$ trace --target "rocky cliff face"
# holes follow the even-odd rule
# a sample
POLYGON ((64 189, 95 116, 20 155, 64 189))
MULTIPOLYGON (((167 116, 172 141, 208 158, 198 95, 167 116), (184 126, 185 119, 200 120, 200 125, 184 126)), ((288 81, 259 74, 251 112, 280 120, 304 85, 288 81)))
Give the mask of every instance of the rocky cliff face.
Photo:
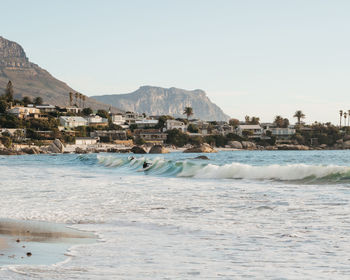
POLYGON ((228 120, 229 116, 224 113, 218 106, 211 102, 204 91, 198 90, 189 91, 172 87, 172 88, 166 88, 147 86, 142 86, 137 90, 129 94, 118 94, 112 95, 92 96, 97 100, 128 111, 132 111, 141 113, 145 113, 148 115, 172 115, 176 117, 184 117, 183 111, 185 107, 192 107, 194 114, 193 118, 199 118, 203 120, 228 120))
MULTIPOLYGON (((29 61, 23 48, 18 44, 8 40, 0 36, 0 95, 3 93, 9 80, 11 80, 14 86, 14 90, 15 98, 21 99, 24 96, 35 98, 36 97, 42 97, 45 103, 49 103, 53 105, 65 106, 69 105, 69 92, 77 92, 64 83, 56 79, 48 72, 37 65, 29 61)), ((85 102, 86 107, 90 107, 94 109, 108 109, 110 105, 103 104, 91 98, 87 98, 85 102)), ((121 111, 114 108, 113 111, 117 112, 121 111)))

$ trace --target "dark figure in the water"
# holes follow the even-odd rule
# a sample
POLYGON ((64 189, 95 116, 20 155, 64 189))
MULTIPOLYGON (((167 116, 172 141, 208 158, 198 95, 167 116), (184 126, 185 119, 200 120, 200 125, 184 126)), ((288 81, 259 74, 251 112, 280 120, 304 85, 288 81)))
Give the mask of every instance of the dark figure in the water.
POLYGON ((148 167, 150 164, 151 163, 146 163, 148 162, 144 161, 143 166, 144 169, 148 167))

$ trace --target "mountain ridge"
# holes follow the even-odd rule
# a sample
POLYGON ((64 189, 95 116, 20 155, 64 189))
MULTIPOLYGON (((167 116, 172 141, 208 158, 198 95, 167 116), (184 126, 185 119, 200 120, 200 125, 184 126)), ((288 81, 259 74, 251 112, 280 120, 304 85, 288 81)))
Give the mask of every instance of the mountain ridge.
MULTIPOLYGON (((3 93, 9 80, 11 80, 14 88, 14 94, 15 98, 20 99, 26 96, 33 98, 38 97, 42 97, 44 102, 60 106, 69 106, 69 92, 75 93, 77 91, 68 86, 65 82, 59 80, 54 77, 46 70, 29 60, 22 46, 15 42, 8 40, 1 36, 0 37, 0 95, 3 93)), ((108 110, 110 106, 99 102, 87 96, 86 97, 85 105, 94 109, 104 109, 108 110)), ((117 112, 123 111, 112 107, 112 111, 117 112)))
POLYGON ((141 87, 132 93, 100 95, 90 97, 97 100, 123 109, 127 111, 132 111, 140 113, 145 113, 149 115, 172 115, 176 117, 183 117, 183 111, 185 107, 192 107, 194 113, 193 117, 207 120, 227 121, 230 117, 223 112, 221 108, 212 102, 210 100, 204 91, 200 89, 191 90, 187 90, 174 87, 166 88, 147 85, 141 87))

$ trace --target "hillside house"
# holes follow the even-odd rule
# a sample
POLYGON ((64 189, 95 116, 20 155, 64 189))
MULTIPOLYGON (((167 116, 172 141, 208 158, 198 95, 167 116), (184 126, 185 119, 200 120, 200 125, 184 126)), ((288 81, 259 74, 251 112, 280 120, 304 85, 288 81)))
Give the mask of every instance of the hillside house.
POLYGON ((148 143, 159 144, 163 144, 167 138, 167 134, 160 131, 156 129, 144 129, 146 130, 140 129, 136 129, 134 132, 135 137, 139 137, 143 139, 148 143))
POLYGON ((246 125, 239 125, 236 129, 236 133, 240 136, 242 137, 247 136, 250 138, 261 138, 263 131, 262 127, 259 125, 248 125, 244 124, 246 125))
POLYGON ((100 138, 101 142, 112 142, 116 140, 127 140, 127 135, 126 131, 122 130, 108 130, 110 131, 102 130, 97 130, 90 133, 90 137, 100 138))
POLYGON ((75 144, 78 145, 94 145, 98 143, 99 139, 98 137, 76 137, 75 140, 75 144))
POLYGON ((37 119, 41 117, 39 109, 33 107, 29 107, 15 106, 17 107, 13 107, 7 111, 9 113, 21 119, 28 119, 30 118, 37 119))
POLYGON ((96 115, 90 115, 90 116, 86 118, 88 122, 88 125, 91 126, 108 126, 108 119, 104 118, 100 117, 102 116, 96 115))
POLYGON ((158 120, 148 119, 144 119, 140 120, 135 120, 135 124, 137 127, 138 128, 147 128, 154 127, 158 124, 158 120))
POLYGON ((121 114, 114 114, 111 116, 112 122, 112 123, 120 126, 125 124, 126 120, 125 116, 121 114))
POLYGON ((88 125, 88 121, 84 118, 83 117, 71 116, 61 116, 59 119, 61 125, 65 127, 66 128, 72 128, 82 126, 86 126, 88 125))
POLYGON ((166 130, 170 130, 175 129, 179 130, 184 133, 186 133, 187 129, 187 125, 184 122, 176 120, 172 120, 168 119, 166 122, 166 130))

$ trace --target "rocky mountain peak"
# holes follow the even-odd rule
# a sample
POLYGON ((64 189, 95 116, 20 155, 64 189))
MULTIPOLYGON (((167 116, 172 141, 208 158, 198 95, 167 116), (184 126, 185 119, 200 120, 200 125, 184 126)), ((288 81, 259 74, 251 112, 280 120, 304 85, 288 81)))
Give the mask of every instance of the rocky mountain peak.
POLYGON ((92 97, 99 101, 130 111, 145 113, 149 115, 171 115, 177 117, 183 117, 184 108, 189 106, 193 108, 194 114, 193 118, 199 118, 203 120, 228 120, 229 116, 224 113, 218 106, 211 102, 203 90, 187 90, 173 87, 169 88, 156 87, 152 86, 142 86, 134 92, 127 94, 121 94, 98 96, 92 97))
POLYGON ((23 48, 18 44, 12 41, 10 41, 0 36, 0 66, 5 67, 28 67, 31 65, 30 64, 23 48))
MULTIPOLYGON (((69 92, 76 92, 76 91, 63 82, 56 79, 47 71, 41 68, 36 64, 29 61, 23 48, 17 43, 6 39, 0 36, 0 95, 2 94, 9 80, 11 80, 14 87, 14 94, 15 98, 20 99, 26 96, 32 98, 39 97, 43 98, 44 102, 54 105, 65 106, 69 105, 69 92)), ((108 110, 110 106, 96 101, 95 99, 86 98, 85 106, 95 109, 104 109, 108 110)), ((121 112, 117 108, 112 108, 112 112, 121 112)))

